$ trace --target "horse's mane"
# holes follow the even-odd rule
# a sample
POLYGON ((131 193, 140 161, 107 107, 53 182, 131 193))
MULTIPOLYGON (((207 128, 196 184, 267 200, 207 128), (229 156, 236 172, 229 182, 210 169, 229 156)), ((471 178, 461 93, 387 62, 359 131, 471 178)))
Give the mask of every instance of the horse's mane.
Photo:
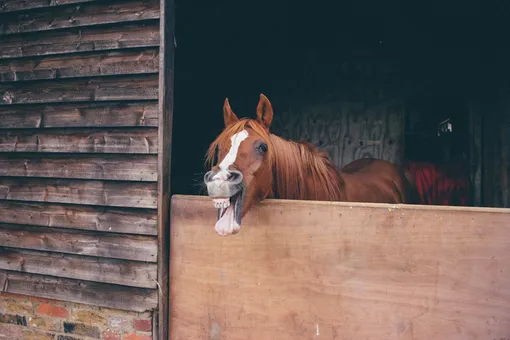
POLYGON ((287 199, 309 199, 312 192, 317 196, 310 199, 315 199, 335 201, 342 198, 343 181, 337 169, 329 159, 326 153, 320 152, 311 144, 303 142, 298 143, 286 140, 278 136, 271 134, 257 121, 249 119, 241 119, 235 123, 227 127, 211 144, 206 154, 206 163, 212 166, 217 153, 218 145, 228 143, 232 135, 249 127, 262 137, 267 143, 272 145, 268 150, 268 162, 272 165, 273 173, 273 197, 287 199))
POLYGON ((273 170, 275 174, 274 178, 273 189, 275 197, 287 199, 304 199, 327 200, 334 201, 342 198, 342 191, 344 184, 339 172, 335 166, 329 159, 326 153, 320 152, 311 144, 304 142, 299 143, 286 140, 278 136, 271 134, 270 139, 275 151, 273 170), (309 197, 313 193, 316 197, 309 197))

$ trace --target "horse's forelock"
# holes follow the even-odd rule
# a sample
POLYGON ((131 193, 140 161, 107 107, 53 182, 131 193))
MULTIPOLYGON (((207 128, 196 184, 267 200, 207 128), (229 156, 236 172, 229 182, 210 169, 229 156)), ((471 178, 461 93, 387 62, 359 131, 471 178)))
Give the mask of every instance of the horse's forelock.
POLYGON ((255 120, 244 118, 229 126, 224 129, 220 134, 210 145, 207 151, 206 156, 206 163, 210 168, 213 164, 216 154, 219 145, 227 145, 230 143, 230 139, 233 135, 242 131, 248 128, 250 128, 264 139, 269 146, 268 153, 268 159, 271 163, 272 159, 273 151, 270 144, 270 139, 268 131, 259 123, 255 120))

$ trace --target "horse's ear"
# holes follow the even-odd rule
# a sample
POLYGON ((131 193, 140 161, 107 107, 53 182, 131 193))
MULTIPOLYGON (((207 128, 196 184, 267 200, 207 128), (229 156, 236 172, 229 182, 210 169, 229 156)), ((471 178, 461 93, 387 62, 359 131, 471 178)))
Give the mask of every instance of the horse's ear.
POLYGON ((269 129, 273 119, 273 111, 271 103, 265 95, 261 93, 259 102, 257 106, 257 118, 258 122, 264 125, 265 127, 269 129))
POLYGON ((239 120, 238 118, 232 110, 229 103, 228 98, 226 98, 224 102, 223 113, 224 117, 224 121, 225 127, 226 127, 238 121, 239 120))

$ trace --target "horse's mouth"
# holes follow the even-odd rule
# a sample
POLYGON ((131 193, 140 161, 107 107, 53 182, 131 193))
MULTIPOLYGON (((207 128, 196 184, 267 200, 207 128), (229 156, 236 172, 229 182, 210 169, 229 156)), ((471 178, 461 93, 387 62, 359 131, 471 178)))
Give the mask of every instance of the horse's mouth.
POLYGON ((237 233, 240 229, 241 223, 241 218, 243 198, 243 194, 244 190, 241 188, 237 193, 229 198, 213 199, 214 206, 218 209, 218 213, 217 222, 215 228, 216 231, 219 235, 224 236, 237 233))

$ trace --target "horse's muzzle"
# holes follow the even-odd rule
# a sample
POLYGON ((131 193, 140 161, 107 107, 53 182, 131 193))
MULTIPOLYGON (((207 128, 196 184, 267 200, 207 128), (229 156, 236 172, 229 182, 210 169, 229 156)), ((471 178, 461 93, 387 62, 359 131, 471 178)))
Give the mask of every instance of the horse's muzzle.
POLYGON ((209 196, 215 198, 228 198, 234 195, 239 192, 241 183, 243 179, 242 173, 236 170, 229 170, 227 171, 221 170, 219 171, 208 171, 204 176, 204 181, 207 187, 208 193, 209 196))

